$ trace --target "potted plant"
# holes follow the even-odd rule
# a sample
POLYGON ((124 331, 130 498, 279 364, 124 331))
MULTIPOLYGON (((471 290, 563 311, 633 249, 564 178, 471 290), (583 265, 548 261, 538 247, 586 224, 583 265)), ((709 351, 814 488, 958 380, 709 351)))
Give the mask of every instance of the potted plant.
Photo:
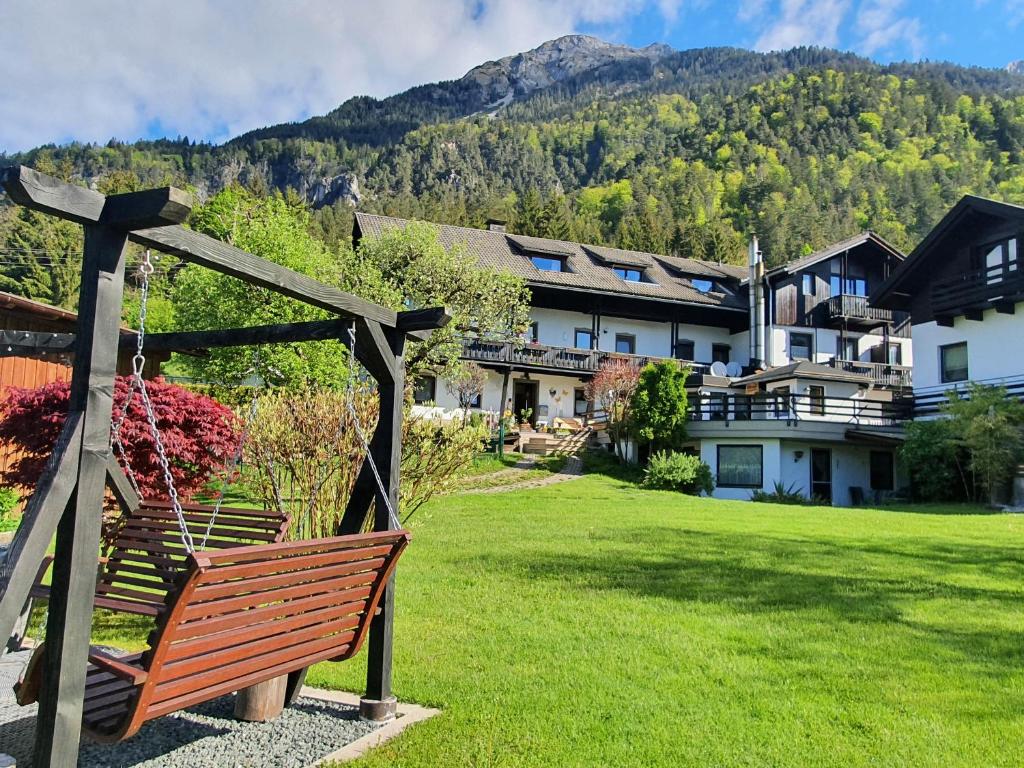
POLYGON ((520 431, 531 429, 530 417, 531 419, 533 412, 533 408, 524 408, 519 412, 520 431))

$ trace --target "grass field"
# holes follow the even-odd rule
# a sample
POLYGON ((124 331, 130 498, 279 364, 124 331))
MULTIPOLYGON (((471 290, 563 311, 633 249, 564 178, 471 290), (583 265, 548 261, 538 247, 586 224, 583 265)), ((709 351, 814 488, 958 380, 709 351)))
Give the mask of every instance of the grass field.
MULTIPOLYGON (((398 571, 394 690, 401 699, 440 707, 444 713, 372 752, 359 766, 1020 766, 1024 758, 1024 516, 955 514, 956 509, 930 508, 911 511, 791 507, 694 499, 667 492, 644 491, 611 477, 594 476, 525 493, 443 497, 421 510, 412 543, 398 571)), ((357 661, 314 668, 308 680, 316 685, 361 690, 363 655, 357 661)), ((101 617, 96 639, 123 641, 127 626, 101 617)))

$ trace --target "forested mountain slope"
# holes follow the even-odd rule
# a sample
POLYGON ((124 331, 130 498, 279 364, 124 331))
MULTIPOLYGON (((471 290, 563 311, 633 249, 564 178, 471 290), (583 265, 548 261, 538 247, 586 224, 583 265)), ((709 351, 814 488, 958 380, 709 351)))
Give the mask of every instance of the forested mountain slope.
POLYGON ((0 159, 0 164, 24 162, 110 190, 165 183, 192 184, 202 197, 236 181, 258 190, 291 189, 317 207, 318 228, 329 241, 348 236, 353 203, 366 210, 478 226, 490 217, 509 219, 518 231, 713 259, 740 260, 747 234, 756 231, 771 262, 783 261, 867 227, 909 249, 962 194, 968 192, 1024 202, 1024 75, 930 63, 882 66, 847 53, 807 48, 768 54, 721 48, 677 52, 660 45, 636 50, 576 35, 547 43, 536 50, 479 66, 459 80, 422 86, 386 99, 354 98, 323 117, 254 131, 217 147, 184 139, 44 148, 0 159))

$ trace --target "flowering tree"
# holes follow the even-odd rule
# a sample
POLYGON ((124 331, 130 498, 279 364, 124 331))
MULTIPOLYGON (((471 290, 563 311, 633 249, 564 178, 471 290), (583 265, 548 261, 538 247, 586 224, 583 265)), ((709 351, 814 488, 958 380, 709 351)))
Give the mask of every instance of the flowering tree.
POLYGON ((623 459, 621 442, 627 436, 630 423, 633 397, 639 383, 639 370, 628 361, 620 359, 610 359, 604 363, 585 387, 585 395, 588 401, 596 404, 606 412, 609 432, 617 456, 623 459))
POLYGON ((449 379, 446 385, 450 394, 457 397, 460 406, 463 410, 463 421, 468 421, 470 408, 475 400, 482 395, 487 379, 487 372, 476 363, 469 362, 463 364, 459 370, 449 379))
MULTIPOLYGON (((146 383, 178 494, 186 500, 203 488, 216 471, 226 465, 238 447, 239 434, 237 419, 232 411, 215 400, 158 379, 146 383)), ((31 487, 37 482, 53 449, 68 411, 69 383, 55 382, 36 389, 11 389, 0 407, 0 441, 12 446, 19 456, 2 475, 3 483, 31 487)), ((168 495, 140 396, 135 392, 120 433, 121 439, 139 487, 145 499, 166 499, 168 495)), ((113 413, 119 414, 129 393, 129 377, 116 377, 113 413)))

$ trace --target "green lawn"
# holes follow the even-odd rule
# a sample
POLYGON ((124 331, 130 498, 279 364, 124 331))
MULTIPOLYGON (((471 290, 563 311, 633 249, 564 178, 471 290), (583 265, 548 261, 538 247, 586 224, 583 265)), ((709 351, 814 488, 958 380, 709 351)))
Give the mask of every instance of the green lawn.
MULTIPOLYGON (((1022 765, 1024 753, 1024 516, 955 514, 956 509, 852 510, 724 502, 646 491, 608 477, 595 475, 529 492, 485 496, 451 496, 432 502, 414 528, 414 540, 399 568, 395 641, 395 691, 400 698, 442 708, 443 713, 372 752, 359 766, 956 766, 1022 765)), ((365 652, 356 661, 314 668, 310 683, 360 691, 365 652)), ((125 626, 101 618, 96 639, 123 637, 125 626)))

